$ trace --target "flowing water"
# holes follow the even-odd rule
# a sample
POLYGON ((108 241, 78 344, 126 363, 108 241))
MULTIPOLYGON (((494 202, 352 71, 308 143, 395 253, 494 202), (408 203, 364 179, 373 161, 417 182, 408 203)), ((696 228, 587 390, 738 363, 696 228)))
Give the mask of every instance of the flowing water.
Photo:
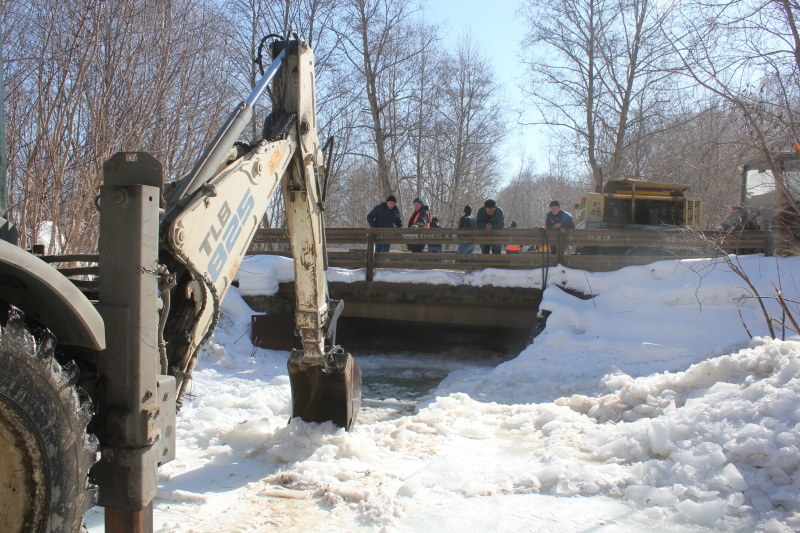
POLYGON ((360 423, 408 415, 415 411, 419 403, 433 399, 432 392, 451 372, 470 368, 475 369, 484 369, 488 372, 502 362, 515 357, 516 353, 499 353, 495 351, 468 347, 459 347, 441 353, 421 352, 404 352, 377 354, 363 353, 353 353, 362 373, 362 406, 359 418, 360 423))

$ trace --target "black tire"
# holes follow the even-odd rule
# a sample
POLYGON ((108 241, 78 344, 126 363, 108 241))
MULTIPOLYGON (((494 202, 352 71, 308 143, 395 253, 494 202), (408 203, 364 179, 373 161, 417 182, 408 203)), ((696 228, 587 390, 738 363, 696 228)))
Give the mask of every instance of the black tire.
MULTIPOLYGON (((22 312, 11 305, 6 322, 0 326, 0 532, 80 532, 84 514, 96 501, 96 487, 89 482, 88 471, 97 459, 97 440, 85 431, 92 414, 91 401, 74 384, 78 373, 74 364, 60 365, 53 356, 57 340, 47 329, 28 326, 22 312)), ((7 307, 0 302, 0 309, 7 307)))

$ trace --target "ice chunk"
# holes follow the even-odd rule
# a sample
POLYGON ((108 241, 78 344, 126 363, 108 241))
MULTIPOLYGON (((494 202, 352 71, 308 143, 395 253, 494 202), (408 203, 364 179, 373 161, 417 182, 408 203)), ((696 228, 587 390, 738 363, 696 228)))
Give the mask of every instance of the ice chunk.
POLYGON ((648 436, 650 447, 654 454, 665 456, 669 455, 671 447, 670 436, 670 432, 668 427, 664 423, 652 421, 648 430, 648 436))
POLYGON ((724 501, 716 500, 697 502, 688 499, 682 501, 674 506, 677 510, 692 521, 699 524, 707 526, 713 526, 718 520, 724 516, 727 509, 727 505, 724 501))
POLYGON ((736 490, 745 490, 748 488, 748 484, 734 464, 727 464, 714 479, 714 482, 730 487, 736 490))
POLYGON ((649 507, 653 506, 666 507, 677 504, 680 501, 670 489, 655 487, 648 485, 633 485, 627 487, 624 494, 625 498, 633 502, 642 507, 649 507))

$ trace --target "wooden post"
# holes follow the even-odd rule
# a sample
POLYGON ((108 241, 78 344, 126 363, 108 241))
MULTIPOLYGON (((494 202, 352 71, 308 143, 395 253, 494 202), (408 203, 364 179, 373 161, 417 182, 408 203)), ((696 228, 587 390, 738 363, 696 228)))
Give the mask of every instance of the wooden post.
POLYGON ((373 281, 374 277, 375 253, 375 238, 374 234, 370 233, 367 237, 367 254, 366 277, 366 281, 373 281))
POLYGON ((558 264, 564 265, 565 253, 565 248, 566 240, 565 236, 566 234, 564 231, 558 230, 558 236, 557 240, 558 244, 557 254, 558 258, 558 264))
POLYGON ((774 256, 775 252, 776 236, 775 232, 771 232, 765 239, 765 248, 764 255, 768 257, 774 256))

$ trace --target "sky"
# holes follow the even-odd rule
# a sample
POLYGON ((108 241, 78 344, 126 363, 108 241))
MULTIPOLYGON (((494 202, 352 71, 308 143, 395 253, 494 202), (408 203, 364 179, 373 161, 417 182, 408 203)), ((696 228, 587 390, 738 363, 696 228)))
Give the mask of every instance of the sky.
POLYGON ((497 80, 503 84, 507 95, 509 135, 500 152, 509 176, 518 170, 524 158, 533 158, 538 170, 545 171, 548 153, 543 145, 547 133, 537 126, 523 126, 518 123, 518 112, 525 109, 525 99, 518 87, 525 82, 525 69, 519 60, 521 44, 526 31, 524 21, 515 14, 521 2, 516 0, 496 0, 492 2, 469 0, 427 0, 425 11, 431 21, 444 21, 441 35, 447 45, 452 45, 468 32, 480 44, 485 54, 492 64, 497 80))
MULTIPOLYGON (((597 274, 560 267, 550 268, 541 308, 550 311, 545 330, 525 349, 508 360, 475 362, 470 346, 455 346, 447 353, 426 354, 392 353, 360 354, 357 359, 366 383, 378 372, 391 374, 394 382, 419 383, 438 373, 430 388, 409 400, 400 386, 366 391, 358 422, 350 432, 325 424, 290 421, 290 392, 286 366, 288 352, 255 349, 249 341, 250 310, 241 295, 275 293, 280 282, 292 280, 292 262, 287 257, 247 257, 238 275, 240 287, 231 289, 223 303, 220 324, 200 358, 192 388, 177 420, 177 459, 159 469, 159 487, 154 506, 155 531, 164 533, 365 531, 378 533, 495 531, 500 532, 786 532, 800 531, 800 337, 786 331, 784 340, 769 339, 756 296, 724 262, 704 259, 665 261, 597 274), (573 291, 594 297, 579 299, 573 291)), ((376 281, 512 286, 523 289, 542 288, 542 272, 489 269, 479 272, 378 270, 376 281)), ((739 260, 772 316, 781 317, 770 285, 774 281, 788 301, 799 302, 800 259, 754 255, 739 260)), ((329 269, 329 281, 364 280, 364 270, 329 269)), ((102 511, 96 508, 86 516, 91 533, 102 532, 102 511)))

